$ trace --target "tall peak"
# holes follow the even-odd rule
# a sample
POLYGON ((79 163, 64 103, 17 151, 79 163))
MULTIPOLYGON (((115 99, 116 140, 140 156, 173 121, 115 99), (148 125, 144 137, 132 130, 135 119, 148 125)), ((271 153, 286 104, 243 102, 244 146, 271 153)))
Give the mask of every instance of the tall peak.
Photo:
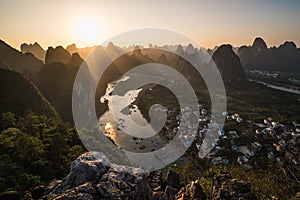
POLYGON ((261 52, 267 50, 267 46, 265 42, 261 37, 257 37, 257 39, 256 37, 252 45, 252 48, 258 51, 259 52, 261 52))

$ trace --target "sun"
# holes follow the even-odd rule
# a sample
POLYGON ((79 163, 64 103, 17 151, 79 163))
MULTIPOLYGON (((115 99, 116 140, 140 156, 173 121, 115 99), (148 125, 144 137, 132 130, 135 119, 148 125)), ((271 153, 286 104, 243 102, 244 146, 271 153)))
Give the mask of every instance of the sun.
POLYGON ((79 44, 84 45, 94 45, 101 40, 102 30, 101 23, 98 21, 92 18, 80 18, 76 20, 75 19, 74 28, 74 35, 79 44))

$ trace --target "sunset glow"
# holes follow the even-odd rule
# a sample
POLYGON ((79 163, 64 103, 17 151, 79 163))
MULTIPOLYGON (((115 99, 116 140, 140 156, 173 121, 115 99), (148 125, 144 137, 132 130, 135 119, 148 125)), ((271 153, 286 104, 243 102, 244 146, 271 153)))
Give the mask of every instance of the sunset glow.
POLYGON ((74 38, 80 43, 87 45, 93 45, 99 43, 99 41, 101 41, 102 32, 103 32, 101 25, 99 22, 92 18, 88 18, 82 17, 80 18, 78 18, 74 23, 74 30, 73 35, 74 33, 74 38))
POLYGON ((32 43, 39 42, 43 47, 61 45, 65 46, 74 43, 81 47, 99 44, 103 41, 115 35, 135 29, 149 27, 165 28, 180 32, 192 38, 202 46, 210 48, 226 43, 230 43, 234 46, 249 45, 253 42, 254 38, 258 36, 264 38, 268 46, 277 46, 281 44, 285 41, 294 41, 299 47, 300 43, 300 28, 299 24, 300 14, 299 10, 300 6, 300 1, 289 0, 289 1, 270 0, 262 1, 257 0, 249 1, 240 1, 236 0, 228 1, 199 1, 191 0, 187 2, 174 0, 175 1, 155 1, 151 2, 134 0, 118 2, 112 1, 98 1, 94 0, 84 1, 40 1, 36 0, 20 1, 10 1, 0 0, 0 25, 1 29, 0 33, 0 37, 16 48, 18 48, 22 42, 32 43))

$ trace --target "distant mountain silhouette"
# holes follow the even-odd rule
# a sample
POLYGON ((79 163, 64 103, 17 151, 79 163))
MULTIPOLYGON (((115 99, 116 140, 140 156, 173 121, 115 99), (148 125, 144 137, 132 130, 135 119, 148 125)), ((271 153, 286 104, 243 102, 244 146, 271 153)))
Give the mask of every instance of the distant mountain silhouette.
POLYGON ((77 48, 76 43, 75 45, 74 43, 66 47, 66 49, 70 54, 77 53, 79 54, 81 58, 85 59, 90 52, 96 48, 96 46, 81 48, 77 48))
POLYGON ((46 53, 45 62, 47 64, 55 62, 60 62, 66 64, 68 64, 71 60, 71 54, 65 49, 61 46, 59 46, 55 48, 51 47, 49 47, 46 53))
POLYGON ((78 50, 76 44, 75 45, 74 43, 66 47, 66 49, 70 54, 77 53, 78 53, 78 50))
POLYGON ((12 69, 21 73, 31 80, 32 80, 34 76, 40 69, 43 64, 42 61, 38 60, 33 54, 29 53, 24 54, 13 48, 4 42, 4 41, 0 40, 0 63, 1 63, 8 68, 12 69))
POLYGON ((212 58, 219 70, 221 74, 223 81, 228 84, 241 82, 241 81, 245 80, 245 76, 242 65, 240 59, 234 52, 232 46, 227 44, 228 45, 222 45, 213 53, 212 58))
MULTIPOLYGON (((63 51, 60 46, 52 55, 55 61, 57 58, 61 61, 65 61, 69 60, 69 63, 57 62, 57 61, 44 64, 41 69, 36 76, 35 83, 40 90, 49 101, 54 107, 64 120, 68 121, 73 123, 72 108, 72 95, 74 82, 78 71, 81 65, 84 61, 79 55, 78 53, 73 53, 71 57, 67 51, 67 54, 65 48, 63 51)), ((87 73, 91 73, 88 70, 87 68, 87 73)))
POLYGON ((0 69, 0 86, 1 90, 0 97, 0 114, 6 112, 12 112, 18 115, 25 115, 28 110, 30 110, 38 114, 43 114, 49 116, 57 116, 57 114, 53 107, 50 104, 32 83, 21 75, 20 73, 13 71, 5 69, 0 69))
POLYGON ((25 43, 24 43, 20 46, 21 52, 25 54, 26 53, 32 53, 35 57, 44 62, 45 62, 45 58, 46 52, 36 41, 34 44, 29 44, 29 45, 25 43))
POLYGON ((76 67, 78 67, 82 64, 84 60, 82 59, 78 53, 73 53, 71 57, 71 59, 69 63, 69 65, 76 67))
MULTIPOLYGON (((23 44, 21 48, 24 54, 14 49, 4 42, 0 40, 0 69, 5 70, 12 69, 21 73, 27 77, 34 83, 62 117, 65 120, 72 122, 72 93, 74 81, 78 70, 83 62, 81 54, 87 55, 91 50, 95 50, 95 54, 100 61, 104 61, 110 64, 99 81, 96 93, 96 110, 98 114, 103 111, 105 106, 98 101, 101 96, 104 95, 107 83, 116 80, 129 70, 141 64, 150 63, 154 62, 169 65, 183 74, 194 87, 200 90, 206 87, 201 76, 197 72, 186 60, 176 54, 161 49, 149 48, 140 49, 136 46, 129 47, 130 52, 123 55, 113 61, 110 59, 110 55, 116 55, 116 53, 123 53, 124 49, 116 46, 110 42, 107 47, 98 46, 83 48, 77 48, 75 44, 69 45, 66 50, 60 46, 55 48, 49 47, 45 56, 45 65, 33 55, 38 56, 35 49, 40 49, 37 43, 31 45, 23 44)), ((293 42, 287 42, 277 48, 268 48, 262 38, 257 38, 251 47, 242 46, 238 51, 241 59, 235 54, 232 45, 223 45, 211 51, 213 60, 216 64, 226 85, 236 85, 246 79, 243 70, 241 61, 246 69, 256 68, 278 70, 298 70, 299 60, 299 50, 293 42)), ((202 58, 203 53, 201 49, 197 49, 190 44, 184 48, 182 45, 168 46, 165 47, 177 50, 178 55, 183 55, 187 57, 193 62, 199 62, 197 58, 202 58)), ((87 73, 94 75, 96 70, 87 65, 87 73)))
POLYGON ((238 54, 245 69, 257 69, 273 71, 298 72, 300 71, 300 49, 296 47, 296 45, 292 42, 286 42, 278 47, 267 48, 266 44, 262 38, 256 38, 251 46, 248 47, 246 46, 239 47, 238 54))

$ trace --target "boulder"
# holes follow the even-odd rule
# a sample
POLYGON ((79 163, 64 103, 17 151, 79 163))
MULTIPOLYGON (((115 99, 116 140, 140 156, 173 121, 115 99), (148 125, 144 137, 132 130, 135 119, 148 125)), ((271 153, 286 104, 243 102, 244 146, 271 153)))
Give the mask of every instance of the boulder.
POLYGON ((191 183, 180 189, 180 191, 176 194, 176 198, 179 199, 185 200, 190 199, 206 200, 207 196, 206 195, 202 189, 201 185, 200 185, 198 180, 194 181, 191 182, 191 183))
MULTIPOLYGON (((71 165, 70 173, 63 180, 53 180, 44 190, 39 190, 37 197, 42 191, 44 195, 42 198, 46 200, 69 200, 82 199, 86 200, 99 199, 124 199, 145 200, 149 199, 158 200, 173 200, 178 199, 183 200, 192 199, 205 200, 207 197, 198 181, 194 181, 183 187, 180 186, 180 182, 179 175, 170 169, 164 182, 161 171, 146 172, 142 169, 120 165, 112 164, 104 154, 99 152, 88 152, 78 157, 71 165)), ((237 199, 249 199, 253 200, 258 199, 252 194, 249 183, 234 179, 227 173, 223 173, 214 177, 211 197, 216 200, 237 199)))
POLYGON ((250 184, 243 181, 240 181, 232 178, 230 174, 226 173, 222 173, 214 177, 213 181, 213 185, 212 189, 211 198, 217 200, 231 200, 235 199, 244 200, 254 200, 258 198, 251 192, 251 189, 250 184))
POLYGON ((111 164, 109 160, 103 153, 95 152, 88 152, 78 157, 71 165, 70 173, 62 180, 54 180, 46 187, 45 192, 44 199, 68 200, 71 199, 152 199, 152 191, 148 183, 146 172, 140 168, 136 168, 112 164, 111 164))
POLYGON ((170 170, 167 175, 166 185, 169 185, 173 187, 174 188, 179 189, 180 187, 180 182, 179 175, 175 172, 171 170, 170 170))

